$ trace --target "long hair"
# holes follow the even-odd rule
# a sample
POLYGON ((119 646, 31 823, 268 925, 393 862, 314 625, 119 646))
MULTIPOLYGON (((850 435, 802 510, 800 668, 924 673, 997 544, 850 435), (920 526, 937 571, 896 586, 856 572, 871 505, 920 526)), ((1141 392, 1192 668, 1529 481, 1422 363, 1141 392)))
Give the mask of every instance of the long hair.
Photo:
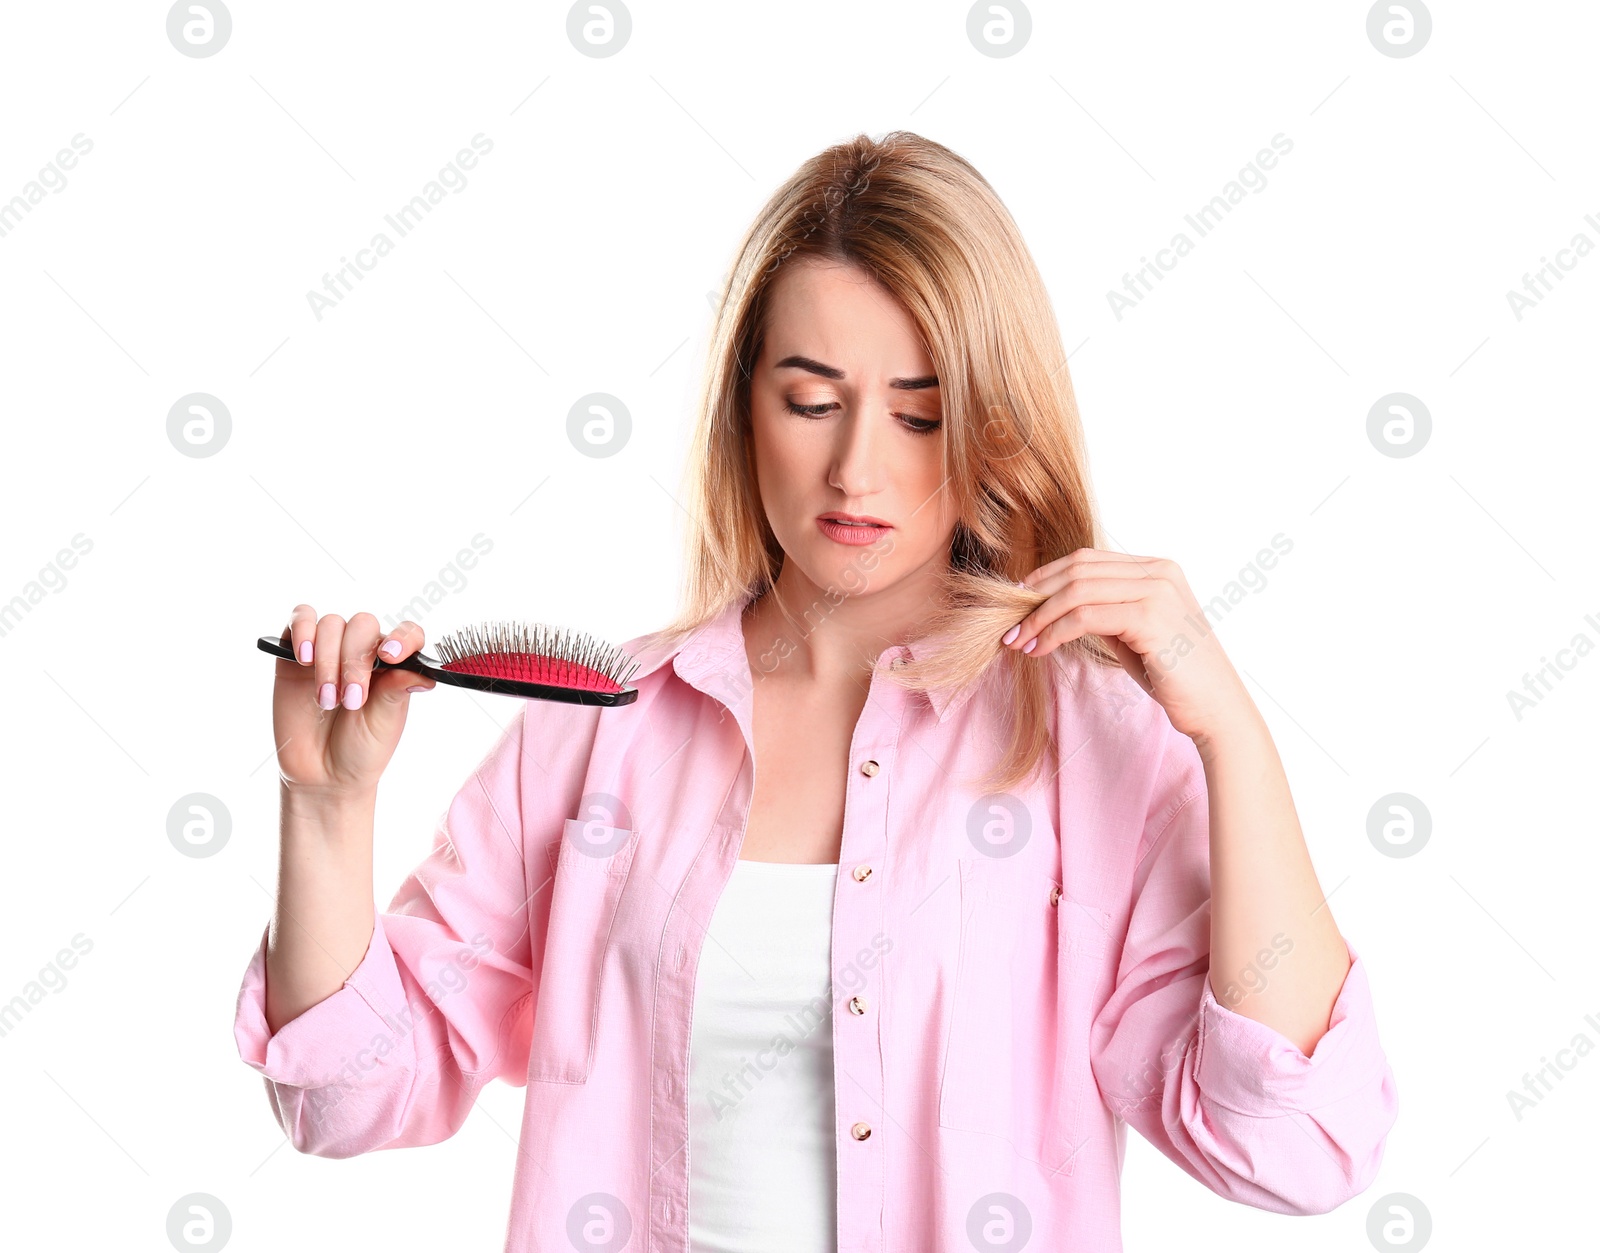
POLYGON ((1005 694, 999 705, 1010 738, 998 766, 984 777, 988 790, 1010 792, 1054 754, 1051 676, 1074 653, 1108 666, 1120 663, 1099 636, 1085 636, 1038 660, 999 645, 1001 635, 1046 597, 1016 585, 1022 576, 1081 547, 1104 547, 1091 494, 1079 418, 1059 332, 1043 280, 1011 216, 982 174, 951 149, 911 132, 894 130, 876 141, 861 133, 810 158, 770 197, 740 241, 722 290, 681 490, 689 516, 680 615, 651 639, 679 639, 729 606, 761 595, 775 583, 784 557, 758 497, 751 432, 750 377, 762 344, 769 289, 783 266, 807 257, 849 263, 871 274, 908 309, 936 369, 944 417, 943 472, 959 517, 931 616, 923 620, 930 646, 887 675, 909 689, 924 691, 998 679, 1005 694))

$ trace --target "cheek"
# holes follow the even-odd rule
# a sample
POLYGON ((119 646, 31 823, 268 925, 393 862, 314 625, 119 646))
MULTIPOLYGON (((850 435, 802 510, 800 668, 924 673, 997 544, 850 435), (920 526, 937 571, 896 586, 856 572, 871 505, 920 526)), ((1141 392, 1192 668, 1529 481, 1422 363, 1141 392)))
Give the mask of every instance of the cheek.
POLYGON ((777 456, 773 443, 771 418, 760 410, 758 401, 757 406, 752 408, 751 425, 751 440, 752 454, 757 474, 763 485, 774 478, 771 468, 777 456))
POLYGON ((911 507, 927 504, 918 510, 914 520, 920 531, 930 534, 952 532, 956 521, 949 485, 944 482, 944 472, 940 446, 934 441, 932 449, 921 451, 915 465, 915 471, 908 482, 911 507))
POLYGON ((798 481, 803 481, 812 470, 817 459, 826 455, 826 449, 820 441, 805 439, 806 429, 790 420, 787 414, 758 411, 753 414, 753 445, 758 467, 765 472, 761 475, 763 486, 780 495, 787 494, 798 481))
POLYGON ((807 452, 793 437, 793 430, 782 420, 782 416, 756 409, 752 414, 752 445, 758 489, 766 506, 781 512, 801 482, 807 481, 807 452))

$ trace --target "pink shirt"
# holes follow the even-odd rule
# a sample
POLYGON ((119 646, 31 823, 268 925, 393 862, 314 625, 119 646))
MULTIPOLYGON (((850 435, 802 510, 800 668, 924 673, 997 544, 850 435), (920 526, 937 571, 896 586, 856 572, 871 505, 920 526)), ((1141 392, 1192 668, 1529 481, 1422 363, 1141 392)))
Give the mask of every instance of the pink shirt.
MULTIPOLYGON (((831 939, 839 1251, 969 1253, 975 1247, 1119 1251, 1119 1178, 1128 1124, 1197 1181, 1228 1199, 1287 1214, 1325 1213, 1373 1181, 1397 1108, 1394 1078, 1379 1042, 1365 968, 1357 953, 1313 1054, 1215 999, 1208 978, 1210 908, 1207 788, 1196 746, 1124 672, 1071 659, 1056 687, 1055 727, 1065 767, 1014 795, 979 795, 971 785, 996 754, 996 683, 927 696, 897 688, 884 671, 916 646, 884 649, 852 739, 831 939)), ((498 1077, 527 1091, 505 1250, 577 1249, 688 1252, 689 1051, 694 984, 706 924, 737 859, 753 788, 752 674, 735 603, 674 650, 623 645, 639 662, 637 703, 611 710, 529 700, 448 806, 429 854, 377 917, 367 954, 340 989, 269 1036, 264 1016, 265 934, 243 977, 234 1031, 242 1058, 264 1076, 274 1114, 298 1151, 331 1158, 442 1141, 461 1127, 483 1085, 498 1077)), ((1280 953, 1264 948, 1250 979, 1266 978, 1280 953)))

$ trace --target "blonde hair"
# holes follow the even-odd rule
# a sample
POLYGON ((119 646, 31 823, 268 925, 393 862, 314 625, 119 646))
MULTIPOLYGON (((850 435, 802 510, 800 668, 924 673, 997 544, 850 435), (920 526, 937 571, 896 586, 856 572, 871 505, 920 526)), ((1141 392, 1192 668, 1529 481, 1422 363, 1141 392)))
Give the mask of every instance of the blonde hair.
POLYGON ((689 520, 680 613, 651 640, 677 640, 733 604, 762 595, 775 582, 784 557, 758 498, 750 429, 749 382, 764 334, 769 289, 783 265, 806 257, 854 265, 871 274, 910 311, 939 378, 944 430, 943 466, 959 519, 925 634, 946 636, 934 650, 886 673, 891 680, 921 692, 999 678, 1006 697, 999 704, 1009 737, 999 765, 984 778, 987 791, 1011 791, 1033 775, 1054 745, 1050 665, 1060 671, 1070 655, 1117 666, 1117 656, 1099 636, 1083 636, 1039 661, 998 644, 1002 634, 1046 597, 1015 585, 1026 573, 1082 547, 1104 547, 1091 495, 1079 418, 1058 329, 1043 281, 1014 221, 984 176, 951 149, 911 132, 894 130, 876 141, 863 134, 812 156, 770 197, 740 241, 721 293, 683 485, 689 520))

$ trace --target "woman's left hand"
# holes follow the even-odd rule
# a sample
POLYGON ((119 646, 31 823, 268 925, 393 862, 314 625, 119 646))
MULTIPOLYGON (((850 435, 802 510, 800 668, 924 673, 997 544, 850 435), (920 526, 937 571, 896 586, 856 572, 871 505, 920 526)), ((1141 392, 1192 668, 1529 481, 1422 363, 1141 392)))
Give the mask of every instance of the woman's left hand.
POLYGON ((1001 643, 1020 651, 1033 642, 1029 657, 1043 657, 1065 643, 1090 633, 1104 637, 1134 680, 1164 708, 1174 728, 1196 740, 1208 738, 1227 725, 1260 715, 1177 564, 1173 560, 1083 548, 1030 572, 1023 581, 1030 590, 1048 595, 1001 643))

